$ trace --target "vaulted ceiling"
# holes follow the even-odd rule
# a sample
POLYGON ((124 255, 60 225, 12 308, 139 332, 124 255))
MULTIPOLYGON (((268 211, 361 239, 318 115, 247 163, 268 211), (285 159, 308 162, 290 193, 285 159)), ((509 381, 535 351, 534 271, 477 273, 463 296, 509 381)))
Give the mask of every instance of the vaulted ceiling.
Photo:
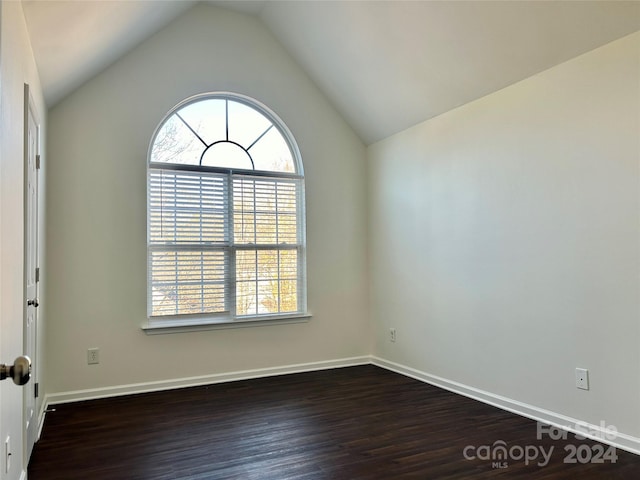
MULTIPOLYGON (((216 7, 229 8, 259 18, 315 82, 367 145, 427 119, 500 89, 640 29, 640 1, 624 1, 376 1, 215 1, 209 0, 216 7)), ((133 1, 75 0, 21 0, 47 104, 53 106, 78 87, 196 3, 191 0, 143 0, 133 1)))

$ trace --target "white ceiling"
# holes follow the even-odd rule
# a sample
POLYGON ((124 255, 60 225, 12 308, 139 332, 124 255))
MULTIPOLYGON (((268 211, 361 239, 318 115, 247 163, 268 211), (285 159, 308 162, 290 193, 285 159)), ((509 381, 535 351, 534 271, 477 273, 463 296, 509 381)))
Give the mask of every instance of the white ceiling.
MULTIPOLYGON (((329 98, 366 144, 372 143, 417 123, 509 85, 597 47, 640 29, 640 2, 634 1, 390 1, 210 1, 214 4, 259 17, 329 98)), ((53 106, 76 88, 194 4, 193 0, 143 0, 133 1, 75 0, 22 0, 25 15, 48 106, 53 106)))

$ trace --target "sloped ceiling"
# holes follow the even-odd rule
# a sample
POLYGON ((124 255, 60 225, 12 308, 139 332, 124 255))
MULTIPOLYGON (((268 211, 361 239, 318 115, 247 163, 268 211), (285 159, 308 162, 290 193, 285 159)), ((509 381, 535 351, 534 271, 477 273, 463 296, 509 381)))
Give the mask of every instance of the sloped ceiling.
POLYGON ((86 81, 152 34, 170 22, 194 3, 190 1, 181 2, 135 1, 22 0, 22 5, 47 105, 51 107, 86 81))
MULTIPOLYGON (((259 17, 316 83, 367 145, 415 124, 497 90, 640 29, 640 2, 596 1, 357 1, 213 1, 209 3, 259 17)), ((192 0, 101 1, 23 0, 23 7, 48 106, 53 106, 76 88, 194 4, 192 0)))

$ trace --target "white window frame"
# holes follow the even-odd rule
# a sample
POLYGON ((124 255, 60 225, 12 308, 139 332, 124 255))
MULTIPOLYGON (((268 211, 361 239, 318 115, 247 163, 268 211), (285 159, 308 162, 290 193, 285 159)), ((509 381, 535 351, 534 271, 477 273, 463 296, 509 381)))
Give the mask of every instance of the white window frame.
MULTIPOLYGON (((306 259, 306 222, 304 176, 301 154, 292 134, 284 122, 270 109, 253 98, 230 92, 215 92, 202 94, 185 99, 168 112, 153 133, 147 157, 147 311, 147 319, 141 327, 148 333, 169 333, 185 331, 305 322, 312 316, 307 310, 306 259), (152 244, 150 231, 152 174, 159 171, 168 172, 201 173, 221 178, 226 177, 226 188, 225 201, 228 208, 228 221, 225 228, 225 242, 216 245, 211 251, 225 251, 229 262, 226 267, 225 300, 227 311, 216 313, 166 315, 156 316, 152 315, 152 281, 151 264, 152 253, 164 247, 157 244, 152 244), (296 169, 295 173, 179 164, 175 163, 152 162, 152 151, 161 128, 179 110, 193 103, 210 99, 224 99, 244 104, 265 116, 279 132, 287 143, 291 152, 296 169), (233 199, 234 179, 252 179, 277 182, 278 179, 296 186, 297 226, 297 244, 268 244, 236 243, 234 239, 234 203, 233 199), (261 250, 268 249, 277 251, 290 250, 297 250, 297 312, 285 313, 245 315, 236 315, 236 252, 243 250, 261 250)), ((184 247, 184 251, 205 251, 201 243, 199 249, 192 247, 184 247)), ((165 248, 180 248, 172 244, 165 248)))

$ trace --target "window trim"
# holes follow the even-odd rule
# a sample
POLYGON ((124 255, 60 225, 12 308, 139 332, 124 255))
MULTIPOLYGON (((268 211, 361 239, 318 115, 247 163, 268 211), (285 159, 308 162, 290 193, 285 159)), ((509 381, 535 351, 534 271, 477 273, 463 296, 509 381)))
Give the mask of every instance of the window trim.
POLYGON ((178 333, 188 332, 252 327, 301 323, 306 323, 312 318, 312 314, 308 311, 304 313, 286 314, 275 314, 270 316, 252 317, 241 317, 236 320, 230 320, 228 316, 219 320, 203 317, 195 317, 191 320, 171 320, 167 319, 151 323, 150 321, 144 322, 140 328, 148 334, 155 334, 178 333))
MULTIPOLYGON (((229 312, 153 316, 147 311, 146 320, 141 326, 145 333, 154 334, 260 326, 307 322, 311 317, 307 305, 306 248, 306 217, 304 175, 302 159, 299 148, 290 130, 277 114, 260 102, 245 95, 229 92, 212 92, 192 96, 179 103, 168 112, 157 126, 152 135, 147 154, 147 201, 146 216, 147 238, 147 279, 146 304, 151 305, 150 254, 152 248, 149 235, 150 221, 149 197, 151 176, 150 171, 155 169, 223 174, 229 176, 230 182, 229 189, 233 190, 233 176, 300 180, 300 198, 297 205, 299 211, 298 222, 300 240, 295 249, 303 254, 298 256, 298 303, 300 307, 299 311, 271 314, 233 315, 229 312), (266 117, 277 130, 283 138, 291 151, 295 172, 270 171, 241 168, 235 168, 155 162, 151 161, 152 153, 158 134, 167 122, 183 108, 194 103, 211 99, 221 99, 241 103, 266 117)), ((233 257, 237 251, 251 246, 236 243, 230 239, 230 245, 233 257)), ((231 276, 231 288, 235 290, 235 271, 231 276)), ((213 143, 205 148, 202 155, 213 143)), ((229 268, 234 268, 235 260, 229 268)), ((236 312, 234 303, 232 311, 236 312)))

